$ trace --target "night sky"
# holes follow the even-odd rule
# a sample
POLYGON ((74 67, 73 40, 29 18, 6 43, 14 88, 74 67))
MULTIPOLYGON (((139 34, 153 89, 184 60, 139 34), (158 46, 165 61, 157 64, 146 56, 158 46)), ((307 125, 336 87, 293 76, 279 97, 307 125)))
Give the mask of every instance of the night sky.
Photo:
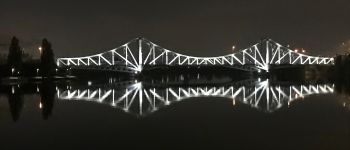
POLYGON ((68 0, 34 0, 0 0, 0 45, 1 51, 7 51, 6 45, 15 34, 21 41, 26 52, 38 54, 35 48, 39 46, 42 38, 46 37, 52 44, 57 57, 83 56, 105 51, 121 45, 134 38, 142 36, 168 49, 182 53, 197 56, 215 56, 230 53, 233 44, 239 49, 243 49, 264 37, 268 37, 285 45, 289 44, 292 48, 305 48, 310 54, 319 55, 334 55, 341 50, 336 50, 338 46, 350 40, 350 0, 320 0, 316 1, 306 0, 239 0, 221 1, 217 0, 209 1, 194 1, 188 0, 184 1, 150 0, 139 1, 125 0, 104 1, 68 0))

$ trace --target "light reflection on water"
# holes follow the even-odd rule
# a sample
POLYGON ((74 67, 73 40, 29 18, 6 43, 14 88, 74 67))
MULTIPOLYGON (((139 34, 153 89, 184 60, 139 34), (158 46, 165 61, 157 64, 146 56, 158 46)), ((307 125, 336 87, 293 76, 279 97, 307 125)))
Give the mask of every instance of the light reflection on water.
POLYGON ((316 84, 304 84, 270 83, 269 79, 263 80, 254 80, 252 79, 216 85, 174 85, 170 86, 159 84, 149 84, 146 82, 133 81, 125 83, 118 83, 106 85, 92 85, 85 87, 76 87, 68 86, 64 88, 57 88, 57 96, 59 100, 80 101, 87 101, 109 105, 112 107, 120 109, 128 113, 140 116, 148 115, 162 108, 177 102, 197 97, 222 97, 232 101, 233 105, 238 102, 248 105, 253 108, 269 113, 273 112, 284 106, 288 106, 294 101, 310 95, 331 94, 334 92, 334 84, 326 84, 322 83, 316 84))
POLYGON ((167 149, 172 146, 178 149, 195 149, 199 147, 206 148, 210 145, 214 148, 247 149, 269 148, 283 149, 290 146, 294 149, 320 149, 324 147, 323 143, 331 149, 346 149, 350 147, 348 143, 350 138, 349 119, 349 96, 340 93, 347 90, 332 83, 322 82, 303 83, 281 82, 265 79, 230 80, 226 78, 214 77, 210 80, 201 78, 191 79, 185 76, 179 77, 163 77, 152 80, 122 80, 111 78, 106 81, 91 81, 51 82, 4 85, 0 86, 0 132, 5 136, 0 136, 0 141, 6 141, 0 144, 0 148, 22 149, 36 147, 51 149, 66 149, 68 144, 80 149, 101 149, 114 147, 116 142, 124 144, 117 146, 128 148, 133 147, 150 148, 155 146, 148 144, 158 140, 157 145, 159 149, 167 149), (43 119, 49 121, 41 121, 40 114, 43 119))
MULTIPOLYGON (((0 95, 7 97, 12 117, 15 122, 19 119, 24 104, 23 95, 36 95, 40 97, 37 106, 41 111, 44 119, 48 119, 51 115, 55 103, 61 103, 67 101, 76 103, 77 106, 82 101, 100 105, 107 105, 108 107, 115 108, 129 114, 136 116, 147 116, 152 114, 161 109, 182 101, 194 99, 194 98, 217 97, 230 101, 233 107, 237 104, 243 104, 263 113, 272 113, 284 107, 289 107, 294 101, 301 100, 308 96, 314 95, 331 94, 336 93, 335 84, 326 82, 312 82, 308 83, 302 82, 285 82, 259 78, 255 79, 244 79, 236 80, 222 76, 200 76, 200 78, 198 73, 198 78, 192 79, 185 75, 176 76, 161 76, 157 78, 140 81, 135 79, 131 80, 122 80, 115 78, 108 78, 104 81, 100 80, 87 81, 49 82, 22 84, 1 85, 1 90, 0 95)), ((335 95, 342 95, 342 101, 340 102, 343 107, 348 107, 349 96, 339 93, 335 95)))

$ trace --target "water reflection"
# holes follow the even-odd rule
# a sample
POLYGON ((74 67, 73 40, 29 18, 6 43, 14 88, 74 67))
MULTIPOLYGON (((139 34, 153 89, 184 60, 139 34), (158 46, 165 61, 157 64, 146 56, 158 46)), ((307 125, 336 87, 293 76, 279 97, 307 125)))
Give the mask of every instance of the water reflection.
POLYGON ((178 102, 198 97, 221 97, 230 101, 234 108, 236 104, 244 104, 265 113, 271 113, 283 107, 290 107, 293 101, 300 99, 310 95, 325 94, 331 94, 335 92, 347 98, 341 98, 346 100, 339 103, 344 107, 349 108, 349 96, 346 92, 348 86, 341 86, 330 83, 297 83, 279 82, 266 79, 250 79, 235 81, 219 78, 225 82, 210 82, 206 79, 187 80, 184 84, 183 80, 171 80, 168 77, 163 80, 152 80, 136 81, 138 80, 123 81, 108 79, 108 82, 104 81, 100 82, 94 81, 72 82, 58 82, 46 81, 39 83, 33 83, 21 85, 4 85, 0 86, 0 94, 7 96, 12 119, 16 122, 20 117, 24 106, 26 95, 36 95, 38 102, 36 107, 40 110, 43 119, 47 120, 51 116, 56 102, 65 101, 87 101, 98 104, 104 104, 124 111, 124 112, 138 116, 146 116, 155 112, 158 110, 178 102))
POLYGON ((39 97, 39 106, 38 106, 41 110, 43 119, 48 119, 50 115, 51 116, 54 104, 56 93, 56 89, 55 83, 54 83, 50 81, 45 81, 40 84, 32 85, 25 85, 23 86, 18 84, 16 85, 1 86, 1 91, 5 92, 5 94, 8 100, 9 106, 9 107, 13 121, 18 121, 21 115, 24 105, 24 95, 38 95, 39 97))
POLYGON ((56 87, 54 83, 50 81, 44 81, 40 86, 40 101, 39 108, 42 109, 42 115, 45 120, 48 119, 49 116, 51 116, 53 107, 54 107, 54 103, 56 92, 56 87))
POLYGON ((89 101, 99 103, 106 104, 124 111, 138 116, 142 116, 150 114, 162 108, 177 102, 196 97, 222 97, 233 101, 232 104, 234 105, 239 102, 246 104, 256 109, 266 112, 273 112, 284 106, 288 106, 295 100, 302 99, 306 96, 316 94, 329 94, 334 92, 334 84, 294 84, 278 82, 272 82, 268 79, 264 80, 258 79, 259 80, 248 79, 250 80, 237 81, 224 84, 198 85, 169 85, 135 81, 115 83, 112 84, 92 85, 85 87, 68 86, 63 88, 58 88, 57 95, 60 100, 81 101, 89 101))
POLYGON ((15 86, 11 86, 11 87, 7 93, 8 101, 12 118, 15 123, 20 117, 20 115, 23 108, 23 95, 21 94, 22 92, 19 85, 15 86))

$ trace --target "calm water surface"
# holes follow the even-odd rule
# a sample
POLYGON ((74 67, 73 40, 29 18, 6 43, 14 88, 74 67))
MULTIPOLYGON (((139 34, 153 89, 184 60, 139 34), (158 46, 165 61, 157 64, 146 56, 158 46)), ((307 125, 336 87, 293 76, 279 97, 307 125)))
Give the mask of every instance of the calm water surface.
POLYGON ((276 82, 264 79, 233 81, 228 81, 224 79, 219 82, 209 83, 204 80, 181 82, 183 80, 180 76, 177 80, 169 81, 170 79, 142 81, 133 80, 127 81, 118 81, 111 79, 105 82, 89 81, 76 81, 70 82, 2 85, 0 96, 0 149, 73 149, 118 149, 122 148, 133 149, 137 148, 144 149, 272 149, 350 149, 350 101, 348 96, 336 92, 336 86, 331 83, 296 83, 276 82))

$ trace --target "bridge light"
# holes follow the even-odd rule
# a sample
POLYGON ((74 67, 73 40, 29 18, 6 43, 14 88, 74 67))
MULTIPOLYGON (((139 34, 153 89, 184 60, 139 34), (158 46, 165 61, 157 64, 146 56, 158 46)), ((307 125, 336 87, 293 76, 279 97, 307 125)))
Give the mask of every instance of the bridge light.
POLYGON ((88 86, 91 86, 92 84, 92 82, 90 81, 88 81, 88 86))
POLYGON ((295 49, 294 52, 297 53, 298 53, 298 49, 295 49))

